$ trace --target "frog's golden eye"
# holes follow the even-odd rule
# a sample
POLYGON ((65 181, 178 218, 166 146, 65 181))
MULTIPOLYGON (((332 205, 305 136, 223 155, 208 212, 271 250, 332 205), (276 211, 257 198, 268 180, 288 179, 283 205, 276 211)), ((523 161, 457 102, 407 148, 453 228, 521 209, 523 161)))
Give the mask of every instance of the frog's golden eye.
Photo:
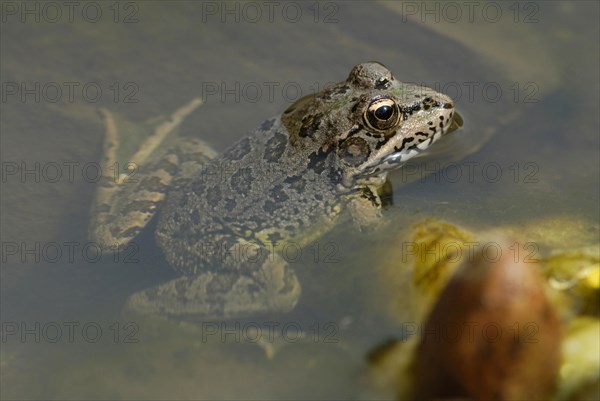
POLYGON ((395 126, 399 122, 401 114, 399 107, 393 99, 387 98, 380 98, 371 102, 367 108, 364 115, 364 120, 366 125, 371 128, 378 131, 385 131, 395 126))

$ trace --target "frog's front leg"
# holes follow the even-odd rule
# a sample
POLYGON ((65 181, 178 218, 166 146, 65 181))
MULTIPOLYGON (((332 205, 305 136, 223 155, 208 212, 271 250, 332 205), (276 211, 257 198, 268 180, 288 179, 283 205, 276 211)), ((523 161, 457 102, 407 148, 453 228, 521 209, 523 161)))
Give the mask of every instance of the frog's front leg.
MULTIPOLYGON (((238 239, 232 246, 217 255, 207 255, 204 261, 216 267, 210 269, 205 266, 199 269, 202 273, 195 275, 185 275, 155 287, 141 291, 132 295, 127 302, 126 311, 140 314, 199 319, 228 319, 253 316, 270 313, 285 313, 293 309, 297 303, 301 292, 300 284, 293 270, 287 264, 282 257, 255 242, 238 239)), ((228 242, 224 237, 219 237, 218 242, 228 242)))
POLYGON ((360 231, 370 231, 377 228, 383 224, 382 215, 382 209, 384 206, 384 202, 383 198, 392 192, 390 181, 384 181, 383 184, 377 183, 366 185, 361 188, 350 196, 347 203, 347 207, 353 221, 360 231))
POLYGON ((118 166, 119 161, 117 156, 122 139, 114 117, 108 110, 101 110, 105 124, 105 140, 102 159, 100 164, 103 174, 95 195, 92 206, 89 234, 90 239, 100 244, 103 249, 110 249, 124 245, 131 241, 143 228, 154 215, 165 197, 166 191, 174 185, 174 177, 183 179, 194 175, 201 169, 203 164, 215 156, 215 151, 202 141, 194 138, 177 138, 173 147, 163 152, 160 147, 176 127, 194 110, 202 103, 199 99, 195 99, 172 114, 170 119, 155 127, 153 135, 149 136, 129 159, 128 166, 132 168, 126 173, 108 174, 118 166))

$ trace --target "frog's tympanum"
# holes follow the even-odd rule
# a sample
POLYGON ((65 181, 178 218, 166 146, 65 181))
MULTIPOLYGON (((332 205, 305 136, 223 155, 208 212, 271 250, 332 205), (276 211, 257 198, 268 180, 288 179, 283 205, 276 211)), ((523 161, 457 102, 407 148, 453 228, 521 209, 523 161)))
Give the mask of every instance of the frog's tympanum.
MULTIPOLYGON (((172 149, 162 152, 154 150, 146 162, 140 163, 137 183, 118 180, 105 184, 98 193, 92 215, 91 237, 105 245, 124 245, 133 240, 157 211, 156 239, 167 260, 182 276, 164 284, 137 293, 129 298, 128 307, 136 312, 172 316, 202 318, 231 318, 291 310, 298 301, 301 291, 297 276, 280 255, 273 251, 278 243, 289 241, 302 244, 315 239, 333 226, 345 208, 361 228, 372 225, 380 215, 381 203, 380 193, 388 172, 427 148, 445 134, 457 128, 461 122, 450 98, 429 88, 399 82, 385 66, 374 61, 355 66, 346 80, 298 100, 279 116, 265 121, 253 132, 219 155, 198 139, 181 139, 172 149)), ((109 152, 118 145, 113 132, 106 148, 109 152)), ((164 135, 164 128, 154 135, 164 135)), ((107 118, 107 133, 111 123, 107 118)))

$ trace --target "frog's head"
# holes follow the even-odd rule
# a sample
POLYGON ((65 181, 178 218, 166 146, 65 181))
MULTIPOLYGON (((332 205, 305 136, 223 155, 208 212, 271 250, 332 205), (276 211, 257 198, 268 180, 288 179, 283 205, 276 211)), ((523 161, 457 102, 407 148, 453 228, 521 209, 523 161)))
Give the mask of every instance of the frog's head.
POLYGON ((460 116, 455 112, 452 100, 447 96, 426 87, 398 82, 384 65, 376 62, 369 62, 354 66, 346 81, 333 85, 318 93, 299 100, 283 114, 282 120, 290 133, 290 141, 297 147, 314 155, 331 156, 341 183, 346 187, 353 187, 369 180, 384 178, 387 171, 397 168, 406 161, 424 150, 445 134, 461 126, 460 116))

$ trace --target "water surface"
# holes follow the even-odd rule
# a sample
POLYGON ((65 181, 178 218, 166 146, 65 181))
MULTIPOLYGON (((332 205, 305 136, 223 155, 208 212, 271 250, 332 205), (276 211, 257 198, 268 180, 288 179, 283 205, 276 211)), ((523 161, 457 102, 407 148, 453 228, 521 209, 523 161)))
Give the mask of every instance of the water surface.
POLYGON ((564 216, 585 221, 597 237, 599 191, 598 114, 598 4, 594 2, 527 2, 529 9, 509 2, 494 3, 504 12, 496 22, 476 12, 472 22, 466 15, 456 19, 439 8, 437 21, 405 7, 407 2, 362 2, 280 3, 270 20, 265 7, 260 18, 251 12, 259 3, 164 1, 98 2, 102 15, 96 18, 93 9, 76 9, 71 22, 64 7, 60 19, 41 3, 28 2, 39 15, 22 15, 23 3, 6 2, 17 8, 3 9, 1 48, 2 113, 0 118, 2 170, 13 167, 35 169, 39 162, 39 174, 9 174, 2 177, 2 327, 2 397, 14 399, 350 399, 372 396, 361 379, 367 351, 381 341, 400 334, 400 322, 389 314, 379 294, 373 266, 384 258, 390 237, 420 218, 432 216, 484 228, 525 223, 537 219, 564 216), (392 175, 393 205, 384 213, 392 225, 368 236, 354 232, 348 223, 319 240, 320 249, 306 248, 295 266, 305 291, 298 307, 292 314, 238 322, 239 328, 225 335, 212 333, 218 322, 193 323, 131 318, 120 313, 128 294, 174 277, 148 233, 141 236, 133 264, 125 252, 96 262, 86 245, 94 172, 83 168, 99 161, 104 131, 98 110, 103 107, 139 127, 156 116, 167 115, 194 97, 203 97, 206 103, 182 124, 179 134, 203 138, 219 151, 303 95, 345 78, 354 64, 375 59, 387 65, 399 80, 430 85, 455 97, 465 124, 443 151, 392 175), (256 327, 283 337, 271 359, 252 337, 256 327), (304 339, 294 338, 296 328, 305 331, 304 339), (230 7, 234 14, 220 15, 221 7, 230 7), (55 180, 54 166, 62 167, 62 175, 55 180), (53 243, 65 253, 55 258, 53 243), (63 331, 54 343, 56 326, 63 331), (73 260, 66 252, 74 246, 73 260), (35 94, 22 94, 29 87, 35 94))

